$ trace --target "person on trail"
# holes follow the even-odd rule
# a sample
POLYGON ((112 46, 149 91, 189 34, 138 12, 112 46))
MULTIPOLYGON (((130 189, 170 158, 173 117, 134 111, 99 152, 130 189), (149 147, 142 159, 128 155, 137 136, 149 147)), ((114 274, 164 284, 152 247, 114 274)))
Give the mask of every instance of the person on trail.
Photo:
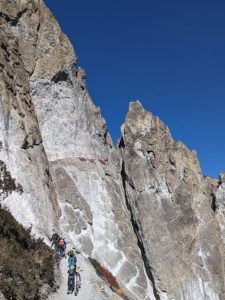
POLYGON ((65 238, 60 238, 58 242, 58 252, 59 250, 60 257, 65 257, 66 243, 65 238))
POLYGON ((73 266, 70 266, 68 272, 68 287, 67 294, 72 294, 74 291, 75 289, 75 294, 77 297, 80 287, 81 289, 81 277, 78 268, 73 266))
POLYGON ((77 260, 75 255, 74 257, 74 254, 72 250, 71 249, 68 253, 69 257, 68 258, 68 264, 69 268, 71 266, 76 266, 77 260))
POLYGON ((76 266, 77 260, 77 256, 76 258, 77 254, 81 253, 79 251, 78 252, 74 246, 68 253, 69 259, 68 257, 68 262, 69 266, 73 265, 76 266))
POLYGON ((69 256, 68 260, 68 264, 69 268, 71 266, 76 266, 77 260, 75 257, 71 256, 69 256))
POLYGON ((58 243, 60 238, 57 232, 53 233, 53 234, 50 241, 52 242, 51 247, 51 249, 54 245, 54 247, 57 252, 58 247, 58 243))

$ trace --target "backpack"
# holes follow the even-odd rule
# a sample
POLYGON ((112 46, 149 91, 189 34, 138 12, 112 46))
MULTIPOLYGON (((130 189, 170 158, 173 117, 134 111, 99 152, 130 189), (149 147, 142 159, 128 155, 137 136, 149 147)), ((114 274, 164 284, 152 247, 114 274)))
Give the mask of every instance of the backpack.
POLYGON ((51 240, 56 242, 57 241, 60 239, 59 235, 56 233, 55 232, 52 236, 51 240))
POLYGON ((72 274, 74 277, 75 273, 75 268, 70 266, 68 272, 70 277, 72 274))
POLYGON ((69 257, 68 262, 69 266, 75 266, 76 262, 76 259, 73 257, 69 257))
POLYGON ((65 242, 64 239, 60 239, 59 242, 59 246, 64 246, 65 242))

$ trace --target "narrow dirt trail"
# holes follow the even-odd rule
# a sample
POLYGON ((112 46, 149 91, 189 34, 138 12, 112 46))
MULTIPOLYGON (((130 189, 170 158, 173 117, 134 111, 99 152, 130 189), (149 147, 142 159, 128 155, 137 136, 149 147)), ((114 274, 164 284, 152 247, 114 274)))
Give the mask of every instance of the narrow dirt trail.
POLYGON ((77 265, 82 271, 80 272, 81 276, 81 289, 76 297, 74 293, 68 295, 67 293, 68 263, 67 259, 63 258, 60 263, 61 279, 61 284, 59 290, 55 293, 49 296, 48 300, 70 300, 74 299, 79 300, 101 300, 114 299, 116 300, 121 298, 114 294, 115 293, 110 292, 111 295, 107 294, 109 293, 108 289, 98 276, 96 274, 93 268, 90 264, 82 255, 78 255, 78 261, 77 265), (107 289, 107 293, 104 292, 105 289, 107 289))

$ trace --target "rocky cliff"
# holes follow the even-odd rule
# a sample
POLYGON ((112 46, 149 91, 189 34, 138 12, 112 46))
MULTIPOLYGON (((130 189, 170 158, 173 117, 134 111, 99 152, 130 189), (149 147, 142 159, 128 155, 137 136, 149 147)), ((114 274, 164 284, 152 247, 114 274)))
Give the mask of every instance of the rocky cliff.
POLYGON ((84 267, 90 270, 91 266, 87 259, 108 271, 117 280, 117 286, 112 287, 117 294, 113 293, 101 282, 96 285, 96 277, 92 276, 87 287, 86 299, 93 299, 93 295, 87 289, 95 289, 95 299, 174 299, 178 300, 201 299, 224 299, 224 205, 225 191, 224 174, 219 181, 203 177, 195 152, 190 152, 181 142, 174 142, 167 127, 156 117, 145 111, 139 102, 131 103, 128 114, 122 128, 122 137, 117 150, 114 146, 99 108, 94 105, 88 93, 85 81, 85 72, 77 64, 77 58, 71 45, 52 15, 41 0, 20 0, 6 1, 2 0, 0 6, 1 27, 0 70, 1 74, 0 111, 0 152, 1 168, 0 193, 1 201, 24 226, 31 226, 34 234, 44 237, 46 241, 54 228, 58 228, 70 243, 80 249, 83 255, 84 267))
POLYGON ((85 72, 76 65, 77 58, 67 40, 60 30, 59 26, 52 18, 50 14, 46 9, 45 13, 49 15, 43 19, 39 28, 36 57, 37 64, 30 79, 32 98, 35 106, 45 148, 50 165, 50 169, 61 210, 60 224, 63 232, 82 252, 85 256, 93 258, 106 268, 110 270, 131 297, 135 299, 148 299, 148 279, 145 273, 143 262, 137 245, 137 241, 131 225, 129 213, 126 208, 122 182, 120 174, 120 158, 113 146, 104 121, 98 108, 93 104, 85 85, 85 72), (48 50, 48 56, 50 63, 45 64, 46 57, 43 53, 43 46, 48 50), (53 69, 51 65, 59 67, 53 69))
POLYGON ((166 292, 169 299, 224 299, 224 264, 223 217, 224 186, 222 179, 218 189, 218 181, 203 176, 195 152, 189 150, 180 142, 174 142, 167 127, 158 118, 145 111, 139 102, 131 103, 126 120, 122 127, 122 138, 120 145, 123 161, 123 167, 122 174, 124 182, 127 202, 131 213, 133 222, 145 259, 150 274, 155 280, 155 289, 166 292))
MULTIPOLYGON (((1 37, 0 58, 0 70, 1 74, 0 81, 1 88, 0 93, 0 157, 1 179, 0 184, 1 194, 1 202, 10 209, 15 217, 25 226, 32 226, 37 233, 50 233, 56 224, 56 216, 58 212, 56 198, 53 187, 47 159, 43 145, 37 118, 31 96, 30 81, 30 75, 33 69, 35 44, 30 43, 28 29, 32 27, 38 26, 35 22, 35 15, 32 10, 35 1, 1 1, 0 6, 0 33, 1 37)), ((40 13, 36 9, 36 14, 40 13)))

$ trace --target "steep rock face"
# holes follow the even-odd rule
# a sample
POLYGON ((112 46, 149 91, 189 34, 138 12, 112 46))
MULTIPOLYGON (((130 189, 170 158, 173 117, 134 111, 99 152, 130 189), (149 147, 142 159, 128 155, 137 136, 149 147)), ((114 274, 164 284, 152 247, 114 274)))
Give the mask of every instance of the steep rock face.
POLYGON ((17 24, 17 31, 21 38, 25 35, 27 44, 35 46, 30 50, 24 49, 24 58, 27 62, 25 65, 30 76, 31 95, 36 111, 44 145, 50 165, 50 169, 61 210, 60 225, 65 238, 79 248, 85 256, 94 258, 114 275, 130 299, 153 299, 151 285, 145 273, 144 265, 130 221, 130 216, 127 210, 123 190, 123 186, 120 174, 121 164, 120 159, 115 150, 100 111, 93 103, 85 87, 85 72, 76 65, 77 58, 69 42, 60 29, 58 24, 41 1, 26 1, 31 7, 17 24), (31 15, 35 21, 30 24, 31 15))
POLYGON ((15 217, 20 222, 25 226, 32 226, 34 232, 42 235, 49 235, 56 223, 56 215, 58 211, 56 199, 49 170, 47 158, 42 144, 42 140, 36 116, 30 94, 29 73, 27 61, 27 57, 32 54, 26 52, 32 51, 32 47, 28 47, 26 43, 26 27, 28 29, 33 17, 29 9, 32 1, 1 1, 0 8, 0 20, 1 24, 0 35, 1 44, 0 51, 0 87, 1 85, 0 97, 0 199, 3 204, 8 207, 15 217), (19 35, 18 23, 24 31, 24 39, 19 35), (31 21, 27 24, 24 21, 25 16, 31 21))
MULTIPOLYGON (((130 209, 138 238, 143 247, 142 251, 145 258, 147 269, 152 279, 155 292, 163 291, 167 293, 169 299, 180 299, 184 300, 197 299, 225 299, 224 288, 224 245, 220 226, 213 209, 213 200, 212 195, 215 191, 218 183, 214 180, 202 176, 198 161, 195 152, 191 152, 180 142, 174 142, 167 127, 158 118, 145 111, 139 102, 130 103, 129 111, 121 130, 123 137, 120 143, 120 147, 123 160, 123 175, 128 205, 130 209)), ((216 203, 224 202, 224 183, 216 192, 216 203)))
MULTIPOLYGON (((156 117, 144 110, 140 103, 131 103, 129 112, 122 128, 123 138, 117 151, 113 145, 100 111, 93 103, 86 88, 85 72, 77 66, 77 58, 70 43, 45 5, 39 0, 2 0, 0 4, 1 35, 0 64, 0 199, 12 212, 16 219, 26 226, 32 226, 34 232, 44 237, 49 236, 53 228, 60 225, 63 234, 70 243, 77 246, 86 257, 92 257, 115 276, 121 287, 120 293, 127 295, 129 299, 142 299, 211 300, 224 299, 224 217, 225 181, 222 173, 219 181, 202 176, 195 152, 190 152, 181 142, 174 142, 167 127, 156 117)), ((90 276, 95 290, 96 300, 122 298, 117 296, 100 282, 96 282, 96 276, 90 276), (100 285, 100 292, 96 291, 100 285)), ((83 264, 90 270, 91 266, 82 258, 83 264)), ((64 300, 65 286, 60 289, 64 300)), ((94 295, 90 288, 85 295, 94 295)))
POLYGON ((41 0, 15 0, 13 1, 1 1, 0 7, 1 27, 1 112, 0 125, 1 132, 0 145, 1 155, 0 159, 1 177, 0 185, 2 202, 11 210, 16 219, 25 226, 32 226, 34 232, 48 237, 57 226, 55 218, 61 216, 60 221, 61 229, 67 240, 79 247, 85 255, 96 259, 115 276, 130 299, 149 299, 151 295, 151 286, 146 276, 136 237, 131 227, 129 213, 126 208, 120 171, 120 159, 113 148, 112 143, 99 109, 94 106, 85 87, 85 72, 76 65, 77 59, 70 43, 51 14, 41 0), (53 188, 51 175, 55 183, 53 188))

